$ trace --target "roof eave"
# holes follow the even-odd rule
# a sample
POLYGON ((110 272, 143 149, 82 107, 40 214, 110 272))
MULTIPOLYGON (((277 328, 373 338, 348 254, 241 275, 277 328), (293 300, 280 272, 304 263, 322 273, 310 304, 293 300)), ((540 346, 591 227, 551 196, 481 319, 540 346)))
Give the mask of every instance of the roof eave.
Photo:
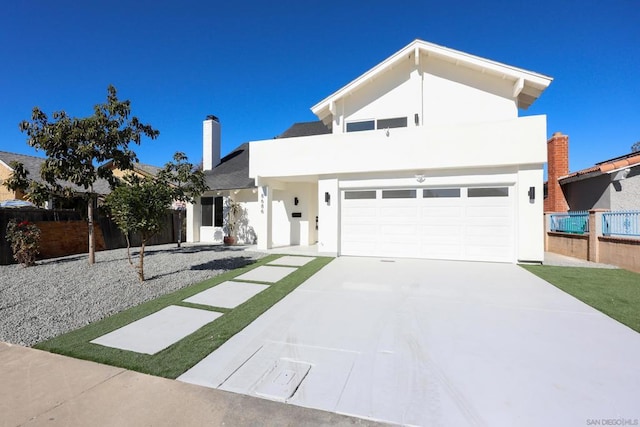
POLYGON ((565 177, 560 177, 558 180, 559 184, 562 185, 584 180, 603 175, 603 174, 599 169, 594 171, 582 174, 576 175, 569 175, 565 177))

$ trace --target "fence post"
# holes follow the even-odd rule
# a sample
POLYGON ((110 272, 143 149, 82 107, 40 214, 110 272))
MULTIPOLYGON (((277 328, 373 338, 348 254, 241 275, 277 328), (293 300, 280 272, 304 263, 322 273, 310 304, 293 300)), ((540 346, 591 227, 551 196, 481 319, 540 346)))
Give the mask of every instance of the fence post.
POLYGON ((588 260, 594 262, 599 262, 599 238, 602 234, 602 213, 608 211, 605 209, 593 209, 589 211, 589 230, 588 253, 588 260))
POLYGON ((548 251, 549 243, 549 236, 551 217, 551 213, 545 211, 544 216, 544 252, 548 251))

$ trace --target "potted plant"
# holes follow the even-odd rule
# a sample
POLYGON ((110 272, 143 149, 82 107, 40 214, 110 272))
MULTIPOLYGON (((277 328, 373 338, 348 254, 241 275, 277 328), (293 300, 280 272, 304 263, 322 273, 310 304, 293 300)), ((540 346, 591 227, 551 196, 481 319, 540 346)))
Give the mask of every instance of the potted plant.
POLYGON ((228 198, 227 206, 226 219, 226 224, 227 232, 223 239, 225 245, 234 245, 236 242, 236 226, 242 211, 241 205, 230 198, 228 198))

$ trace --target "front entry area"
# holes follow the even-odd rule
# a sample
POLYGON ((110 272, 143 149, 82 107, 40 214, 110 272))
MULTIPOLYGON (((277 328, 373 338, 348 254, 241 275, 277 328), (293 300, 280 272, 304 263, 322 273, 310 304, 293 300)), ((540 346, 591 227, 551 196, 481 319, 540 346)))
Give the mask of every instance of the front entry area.
POLYGON ((514 186, 479 187, 451 186, 444 188, 404 188, 350 189, 341 191, 341 207, 340 211, 341 235, 340 255, 398 257, 478 261, 515 262, 514 237, 514 186))

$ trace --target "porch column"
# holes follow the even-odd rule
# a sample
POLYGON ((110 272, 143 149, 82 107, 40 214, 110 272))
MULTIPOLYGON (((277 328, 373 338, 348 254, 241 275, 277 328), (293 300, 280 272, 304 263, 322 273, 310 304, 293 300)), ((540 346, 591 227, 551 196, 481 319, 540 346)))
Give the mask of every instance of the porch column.
POLYGON ((259 250, 264 250, 272 248, 272 205, 271 201, 272 197, 271 193, 272 189, 267 185, 261 185, 259 189, 260 229, 261 232, 258 236, 258 241, 257 246, 259 250))
POLYGON ((186 207, 186 230, 187 232, 186 241, 191 243, 200 241, 201 210, 201 206, 199 203, 199 198, 194 201, 194 204, 188 203, 186 207))

